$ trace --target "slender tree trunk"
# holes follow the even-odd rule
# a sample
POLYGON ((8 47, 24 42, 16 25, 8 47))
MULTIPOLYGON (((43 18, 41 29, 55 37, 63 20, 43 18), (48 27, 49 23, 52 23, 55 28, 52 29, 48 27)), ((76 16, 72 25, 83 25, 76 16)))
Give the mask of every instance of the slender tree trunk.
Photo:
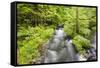
POLYGON ((76 7, 76 33, 79 33, 79 14, 78 7, 76 7))

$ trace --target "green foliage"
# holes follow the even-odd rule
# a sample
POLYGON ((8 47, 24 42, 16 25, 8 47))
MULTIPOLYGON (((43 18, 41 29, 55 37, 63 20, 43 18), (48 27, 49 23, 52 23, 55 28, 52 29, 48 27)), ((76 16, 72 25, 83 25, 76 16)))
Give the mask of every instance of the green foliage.
POLYGON ((70 23, 66 21, 65 23, 64 30, 64 31, 66 34, 67 35, 71 36, 73 38, 76 34, 75 27, 75 23, 72 22, 70 23))
POLYGON ((47 28, 42 26, 36 27, 30 27, 29 25, 28 29, 24 28, 25 27, 20 28, 17 34, 18 40, 17 42, 18 46, 18 63, 22 64, 26 64, 30 62, 31 60, 36 58, 39 57, 40 54, 38 48, 39 46, 43 46, 39 44, 41 44, 47 41, 48 41, 48 38, 49 40, 52 35, 54 31, 52 28, 47 28))
POLYGON ((90 40, 87 39, 79 35, 76 35, 73 39, 73 44, 74 44, 76 48, 79 53, 83 53, 84 51, 85 50, 90 48, 91 47, 90 44, 91 46, 90 40))
POLYGON ((85 50, 91 47, 91 43, 90 43, 94 32, 96 31, 96 10, 95 8, 83 7, 64 6, 51 5, 47 6, 49 5, 33 4, 26 4, 22 3, 24 4, 17 4, 17 21, 18 19, 17 26, 17 54, 18 64, 29 64, 33 59, 37 59, 40 55, 39 48, 37 47, 41 46, 51 38, 54 32, 54 28, 55 28, 57 24, 64 24, 64 31, 66 34, 67 35, 71 36, 71 37, 76 48, 79 53, 82 54, 86 51, 85 50))

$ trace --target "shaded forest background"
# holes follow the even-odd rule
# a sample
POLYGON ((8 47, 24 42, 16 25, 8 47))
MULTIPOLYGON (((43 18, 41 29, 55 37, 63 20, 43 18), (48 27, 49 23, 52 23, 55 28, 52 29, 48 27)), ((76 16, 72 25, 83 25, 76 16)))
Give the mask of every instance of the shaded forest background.
POLYGON ((96 31, 96 8, 90 7, 84 7, 66 6, 49 5, 33 4, 26 4, 22 3, 24 4, 17 4, 17 37, 17 63, 20 64, 30 64, 30 61, 34 59, 34 60, 38 59, 41 55, 43 43, 44 45, 53 35, 56 25, 60 24, 64 24, 64 32, 72 38, 73 43, 76 48, 76 49, 79 53, 80 54, 84 55, 85 51, 91 47, 92 39, 93 41, 93 36, 96 31))

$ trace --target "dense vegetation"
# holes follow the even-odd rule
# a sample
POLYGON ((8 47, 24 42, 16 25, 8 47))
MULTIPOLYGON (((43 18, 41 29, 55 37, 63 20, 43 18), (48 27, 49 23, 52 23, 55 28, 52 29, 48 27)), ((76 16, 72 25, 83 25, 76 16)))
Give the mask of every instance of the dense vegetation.
POLYGON ((95 34, 96 28, 96 8, 88 7, 83 7, 65 6, 49 5, 32 4, 26 4, 22 3, 24 4, 18 4, 17 7, 17 21, 18 19, 17 26, 17 45, 17 58, 18 64, 29 64, 31 60, 35 59, 34 60, 39 58, 40 56, 41 46, 49 40, 52 36, 54 32, 54 30, 57 24, 64 24, 64 29, 65 33, 71 37, 76 48, 79 53, 82 54, 86 51, 85 50, 91 47, 91 43, 94 32, 95 34))

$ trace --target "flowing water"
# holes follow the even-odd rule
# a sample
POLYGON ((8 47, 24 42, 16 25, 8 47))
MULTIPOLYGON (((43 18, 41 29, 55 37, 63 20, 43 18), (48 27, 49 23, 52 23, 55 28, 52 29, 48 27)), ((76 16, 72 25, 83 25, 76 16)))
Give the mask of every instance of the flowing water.
POLYGON ((96 50, 96 34, 95 32, 93 39, 92 45, 96 50))
POLYGON ((62 29, 57 30, 55 31, 55 35, 53 37, 46 46, 47 49, 44 63, 58 62, 59 62, 60 58, 59 56, 62 56, 58 53, 60 53, 64 47, 64 33, 62 29))
POLYGON ((76 51, 74 46, 72 45, 72 41, 67 39, 65 40, 64 36, 65 38, 65 34, 63 30, 62 29, 61 27, 60 29, 59 29, 55 31, 55 35, 53 37, 46 46, 47 50, 46 52, 45 59, 44 63, 51 63, 55 62, 53 63, 58 62, 64 62, 75 61, 79 61, 79 55, 76 51))
POLYGON ((63 62, 78 61, 85 61, 89 59, 91 55, 89 54, 92 54, 96 59, 96 51, 95 53, 96 47, 96 34, 95 34, 93 39, 94 39, 92 44, 93 48, 91 48, 88 50, 93 52, 87 54, 88 56, 89 57, 85 58, 77 53, 74 46, 72 44, 72 40, 71 39, 69 40, 70 39, 65 39, 65 34, 63 30, 61 29, 63 28, 58 28, 60 29, 55 30, 55 34, 51 40, 49 40, 45 47, 46 49, 45 58, 44 56, 44 61, 41 63, 48 63, 63 62))
POLYGON ((88 56, 87 60, 89 61, 90 60, 96 60, 97 59, 96 56, 96 33, 94 33, 92 44, 92 49, 91 47, 88 51, 88 56))
POLYGON ((76 51, 74 46, 72 44, 72 40, 68 40, 70 41, 66 40, 66 44, 67 52, 66 50, 67 54, 67 58, 66 56, 67 60, 65 61, 79 61, 79 55, 76 51))

